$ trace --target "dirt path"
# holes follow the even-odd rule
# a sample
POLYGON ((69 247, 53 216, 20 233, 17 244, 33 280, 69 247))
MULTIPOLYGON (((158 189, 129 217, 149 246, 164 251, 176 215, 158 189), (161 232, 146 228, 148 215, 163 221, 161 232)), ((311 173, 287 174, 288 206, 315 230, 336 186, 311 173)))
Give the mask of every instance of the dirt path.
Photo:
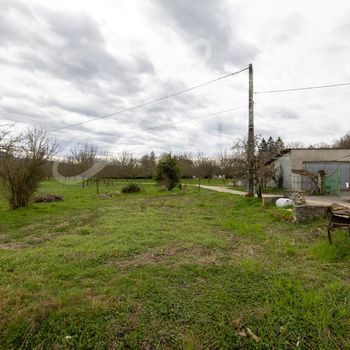
MULTIPOLYGON (((246 192, 241 191, 233 190, 223 187, 217 186, 213 186, 201 185, 200 188, 211 190, 218 192, 229 193, 237 195, 245 196, 246 194, 246 192)), ((198 187, 200 186, 198 185, 194 185, 198 187)))
MULTIPOLYGON (((228 193, 244 196, 248 193, 247 192, 235 190, 229 189, 225 187, 217 186, 213 186, 201 185, 201 189, 202 188, 219 192, 228 193)), ((277 195, 275 194, 263 194, 263 197, 274 197, 277 195)), ((199 187, 199 185, 195 185, 198 187, 199 187)))
POLYGON ((313 205, 320 205, 329 206, 334 203, 350 208, 350 203, 348 202, 346 198, 339 197, 333 196, 306 196, 305 198, 308 204, 313 205))
MULTIPOLYGON (((305 196, 305 197, 307 204, 313 205, 324 206, 329 206, 334 203, 344 206, 349 207, 350 209, 350 202, 348 202, 349 198, 345 197, 327 196, 305 196)), ((218 192, 229 193, 242 196, 246 195, 246 192, 228 189, 228 188, 217 186, 213 186, 201 185, 201 188, 211 190, 218 192)), ((272 197, 277 195, 271 194, 263 194, 263 197, 272 197)))

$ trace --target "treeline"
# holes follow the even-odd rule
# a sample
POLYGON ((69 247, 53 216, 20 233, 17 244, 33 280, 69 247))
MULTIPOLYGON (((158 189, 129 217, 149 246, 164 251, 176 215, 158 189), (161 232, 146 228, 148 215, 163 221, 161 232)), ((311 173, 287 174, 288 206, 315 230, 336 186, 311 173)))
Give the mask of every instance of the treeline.
POLYGON ((336 141, 334 142, 333 147, 338 148, 343 148, 350 149, 350 132, 348 132, 348 133, 336 141))
MULTIPOLYGON (((234 143, 229 152, 224 152, 215 159, 201 155, 193 156, 186 154, 171 155, 167 154, 162 154, 158 157, 152 152, 139 158, 130 153, 124 152, 118 156, 99 156, 95 146, 87 144, 74 146, 64 157, 57 157, 59 148, 58 144, 49 138, 45 130, 38 128, 32 128, 20 134, 16 133, 11 125, 0 125, 0 190, 12 208, 24 207, 28 204, 43 179, 55 178, 60 180, 77 179, 82 182, 83 188, 87 182, 92 180, 96 181, 97 189, 100 179, 119 179, 158 178, 157 167, 161 161, 168 159, 168 164, 175 164, 176 172, 176 178, 208 178, 218 177, 243 180, 247 178, 248 167, 253 166, 254 170, 254 182, 256 192, 258 196, 271 180, 278 186, 283 180, 279 171, 266 166, 267 160, 279 153, 286 147, 281 137, 274 140, 271 136, 267 141, 259 136, 255 137, 254 159, 252 164, 247 164, 247 143, 245 138, 241 138, 234 143)), ((333 144, 332 147, 350 148, 350 134, 348 133, 333 144)), ((165 183, 167 176, 163 176, 165 183)), ((163 175, 167 173, 163 170, 163 175)))
MULTIPOLYGON (((52 171, 54 162, 59 162, 58 167, 59 174, 68 178, 73 178, 78 177, 99 162, 104 163, 102 170, 92 177, 103 179, 150 179, 155 177, 156 173, 157 164, 160 159, 164 158, 167 154, 161 154, 158 156, 153 152, 137 157, 131 153, 125 152, 117 156, 98 156, 97 148, 91 145, 86 144, 77 146, 71 150, 69 155, 63 159, 47 162, 44 168, 45 178, 51 178, 55 176, 52 171)), ((230 153, 226 152, 215 158, 208 157, 200 155, 194 157, 186 154, 171 155, 175 159, 180 171, 181 178, 192 178, 196 177, 207 178, 211 178, 218 176, 227 178, 231 178, 235 175, 236 159, 234 152, 230 153)))

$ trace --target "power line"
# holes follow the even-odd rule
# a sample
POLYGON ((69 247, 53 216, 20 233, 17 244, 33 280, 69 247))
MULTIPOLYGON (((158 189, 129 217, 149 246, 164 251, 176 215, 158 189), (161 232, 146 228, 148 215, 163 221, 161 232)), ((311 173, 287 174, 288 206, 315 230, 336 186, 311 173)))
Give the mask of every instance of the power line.
POLYGON ((147 106, 151 104, 165 100, 179 95, 188 92, 202 87, 216 82, 227 78, 231 76, 236 75, 248 69, 248 67, 228 74, 201 84, 193 86, 189 88, 173 93, 169 95, 165 96, 146 102, 115 112, 108 114, 95 117, 86 121, 68 125, 50 130, 49 132, 54 132, 60 130, 74 127, 88 123, 97 120, 114 116, 127 112, 147 106))
MULTIPOLYGON (((245 108, 245 106, 241 106, 243 107, 239 107, 231 108, 227 109, 200 116, 189 118, 182 120, 163 124, 152 127, 142 129, 141 132, 158 129, 165 127, 187 122, 195 120, 197 120, 214 116, 222 114, 228 112, 245 108)), ((123 140, 132 138, 139 135, 139 133, 135 134, 131 135, 132 136, 128 135, 120 137, 119 140, 121 139, 123 140)), ((104 151, 100 151, 100 153, 102 152, 106 152, 104 151)))
POLYGON ((295 88, 289 89, 274 90, 260 91, 254 92, 254 94, 259 94, 278 93, 296 91, 306 90, 319 89, 326 88, 339 87, 346 86, 350 85, 350 82, 346 82, 346 83, 333 84, 327 85, 314 86, 306 87, 295 88))
POLYGON ((200 116, 186 119, 178 121, 167 123, 156 126, 143 129, 140 131, 145 131, 157 129, 169 126, 186 122, 190 121, 195 120, 201 119, 213 116, 225 113, 230 111, 237 110, 244 108, 245 107, 238 107, 236 108, 232 108, 216 112, 200 116))
MULTIPOLYGON (((289 95, 284 95, 284 99, 288 99, 288 102, 301 101, 311 101, 315 99, 320 99, 320 96, 313 94, 297 94, 299 95, 287 94, 289 95)), ((350 94, 348 92, 344 92, 344 89, 342 92, 334 93, 335 94, 327 93, 326 95, 322 96, 322 99, 333 97, 337 97, 346 95, 350 94)), ((254 104, 258 106, 271 106, 272 102, 271 101, 267 103, 262 103, 254 101, 254 104)), ((280 96, 277 94, 272 94, 269 96, 280 96)))

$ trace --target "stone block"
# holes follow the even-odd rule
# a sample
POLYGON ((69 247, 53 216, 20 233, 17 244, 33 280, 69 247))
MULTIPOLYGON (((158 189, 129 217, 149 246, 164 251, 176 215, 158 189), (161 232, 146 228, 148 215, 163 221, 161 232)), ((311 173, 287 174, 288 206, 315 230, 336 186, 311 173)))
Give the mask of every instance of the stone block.
POLYGON ((295 221, 300 222, 317 219, 320 218, 325 217, 328 215, 329 211, 329 206, 324 206, 318 205, 320 206, 312 205, 300 205, 294 207, 293 210, 294 217, 295 221))

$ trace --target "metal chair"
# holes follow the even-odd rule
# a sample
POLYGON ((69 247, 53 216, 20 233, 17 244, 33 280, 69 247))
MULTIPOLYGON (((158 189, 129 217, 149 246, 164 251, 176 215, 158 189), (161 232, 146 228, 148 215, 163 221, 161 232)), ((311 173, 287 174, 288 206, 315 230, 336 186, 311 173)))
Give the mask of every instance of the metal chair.
POLYGON ((331 216, 330 221, 328 225, 328 237, 330 244, 332 244, 331 233, 331 231, 338 227, 341 228, 346 228, 348 229, 349 237, 350 239, 350 210, 331 210, 331 216))

